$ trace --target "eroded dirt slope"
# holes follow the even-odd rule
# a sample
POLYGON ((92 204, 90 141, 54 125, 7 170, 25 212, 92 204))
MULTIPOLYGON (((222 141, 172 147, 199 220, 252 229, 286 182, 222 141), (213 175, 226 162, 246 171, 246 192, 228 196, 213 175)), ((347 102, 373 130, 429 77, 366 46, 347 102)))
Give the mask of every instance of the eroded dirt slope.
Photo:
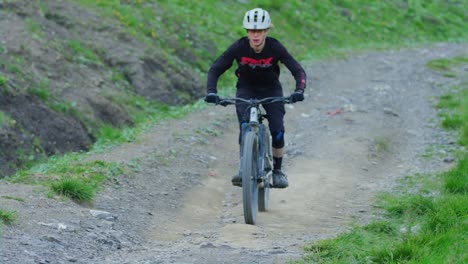
MULTIPOLYGON (((143 106, 138 104, 138 98, 169 105, 182 105, 196 101, 205 91, 199 76, 192 52, 178 45, 174 36, 159 36, 155 39, 139 31, 132 34, 130 28, 111 16, 106 16, 102 10, 85 6, 75 1, 44 0, 40 1, 16 0, 0 1, 0 111, 4 120, 0 125, 0 178, 12 175, 19 168, 23 168, 34 159, 39 160, 53 155, 76 151, 88 151, 99 135, 99 129, 105 125, 117 128, 134 125, 135 111, 141 111, 143 106), (175 51, 169 57, 164 45, 170 45, 175 51)), ((214 49, 211 44, 194 36, 190 40, 197 43, 197 47, 210 53, 214 49)), ((161 12, 156 4, 152 4, 156 13, 161 12)))

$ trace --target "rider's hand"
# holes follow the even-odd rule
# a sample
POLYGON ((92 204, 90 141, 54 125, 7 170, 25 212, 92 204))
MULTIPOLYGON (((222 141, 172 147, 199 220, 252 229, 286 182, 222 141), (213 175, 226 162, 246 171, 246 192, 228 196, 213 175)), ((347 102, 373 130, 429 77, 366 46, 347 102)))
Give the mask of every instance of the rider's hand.
POLYGON ((304 96, 303 91, 297 90, 295 92, 291 94, 290 99, 291 103, 293 103, 297 102, 302 101, 304 100, 304 96))
POLYGON ((220 100, 219 96, 215 93, 208 93, 205 98, 205 102, 209 103, 218 104, 220 100))

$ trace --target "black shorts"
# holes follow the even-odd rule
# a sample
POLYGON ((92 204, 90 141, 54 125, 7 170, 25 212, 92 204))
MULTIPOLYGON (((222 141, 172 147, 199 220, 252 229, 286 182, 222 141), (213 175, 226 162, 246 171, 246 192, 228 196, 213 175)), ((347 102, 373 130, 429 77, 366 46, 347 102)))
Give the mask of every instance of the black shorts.
MULTIPOLYGON (((284 124, 284 116, 286 112, 283 102, 276 102, 262 105, 266 112, 269 128, 272 133, 274 132, 285 131, 284 124)), ((249 87, 238 87, 237 89, 236 96, 241 98, 248 99, 254 98, 259 99, 270 97, 282 97, 283 93, 280 86, 272 89, 266 90, 259 90, 249 89, 249 87)), ((244 122, 249 122, 250 112, 249 107, 245 104, 236 104, 236 111, 238 119, 240 124, 244 122)))

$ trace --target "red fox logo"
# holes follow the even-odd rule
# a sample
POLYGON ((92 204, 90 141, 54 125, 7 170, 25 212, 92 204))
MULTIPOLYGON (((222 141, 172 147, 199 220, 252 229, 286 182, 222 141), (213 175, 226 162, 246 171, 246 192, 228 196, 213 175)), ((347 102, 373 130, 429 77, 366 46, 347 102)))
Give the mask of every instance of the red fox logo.
POLYGON ((272 65, 271 62, 273 59, 273 57, 271 57, 263 59, 255 59, 247 57, 241 57, 240 65, 248 65, 253 68, 257 67, 261 67, 264 68, 269 67, 272 65))

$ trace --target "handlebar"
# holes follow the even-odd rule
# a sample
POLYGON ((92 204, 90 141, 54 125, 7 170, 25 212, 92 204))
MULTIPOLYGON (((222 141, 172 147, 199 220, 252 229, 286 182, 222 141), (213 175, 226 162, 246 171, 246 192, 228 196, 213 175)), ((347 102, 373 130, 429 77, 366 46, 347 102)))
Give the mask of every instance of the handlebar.
POLYGON ((220 98, 220 100, 217 104, 224 106, 230 105, 238 103, 243 103, 251 105, 256 105, 273 103, 278 102, 283 102, 287 104, 292 103, 290 97, 269 97, 261 99, 254 99, 256 98, 247 99, 235 97, 233 98, 220 98))

